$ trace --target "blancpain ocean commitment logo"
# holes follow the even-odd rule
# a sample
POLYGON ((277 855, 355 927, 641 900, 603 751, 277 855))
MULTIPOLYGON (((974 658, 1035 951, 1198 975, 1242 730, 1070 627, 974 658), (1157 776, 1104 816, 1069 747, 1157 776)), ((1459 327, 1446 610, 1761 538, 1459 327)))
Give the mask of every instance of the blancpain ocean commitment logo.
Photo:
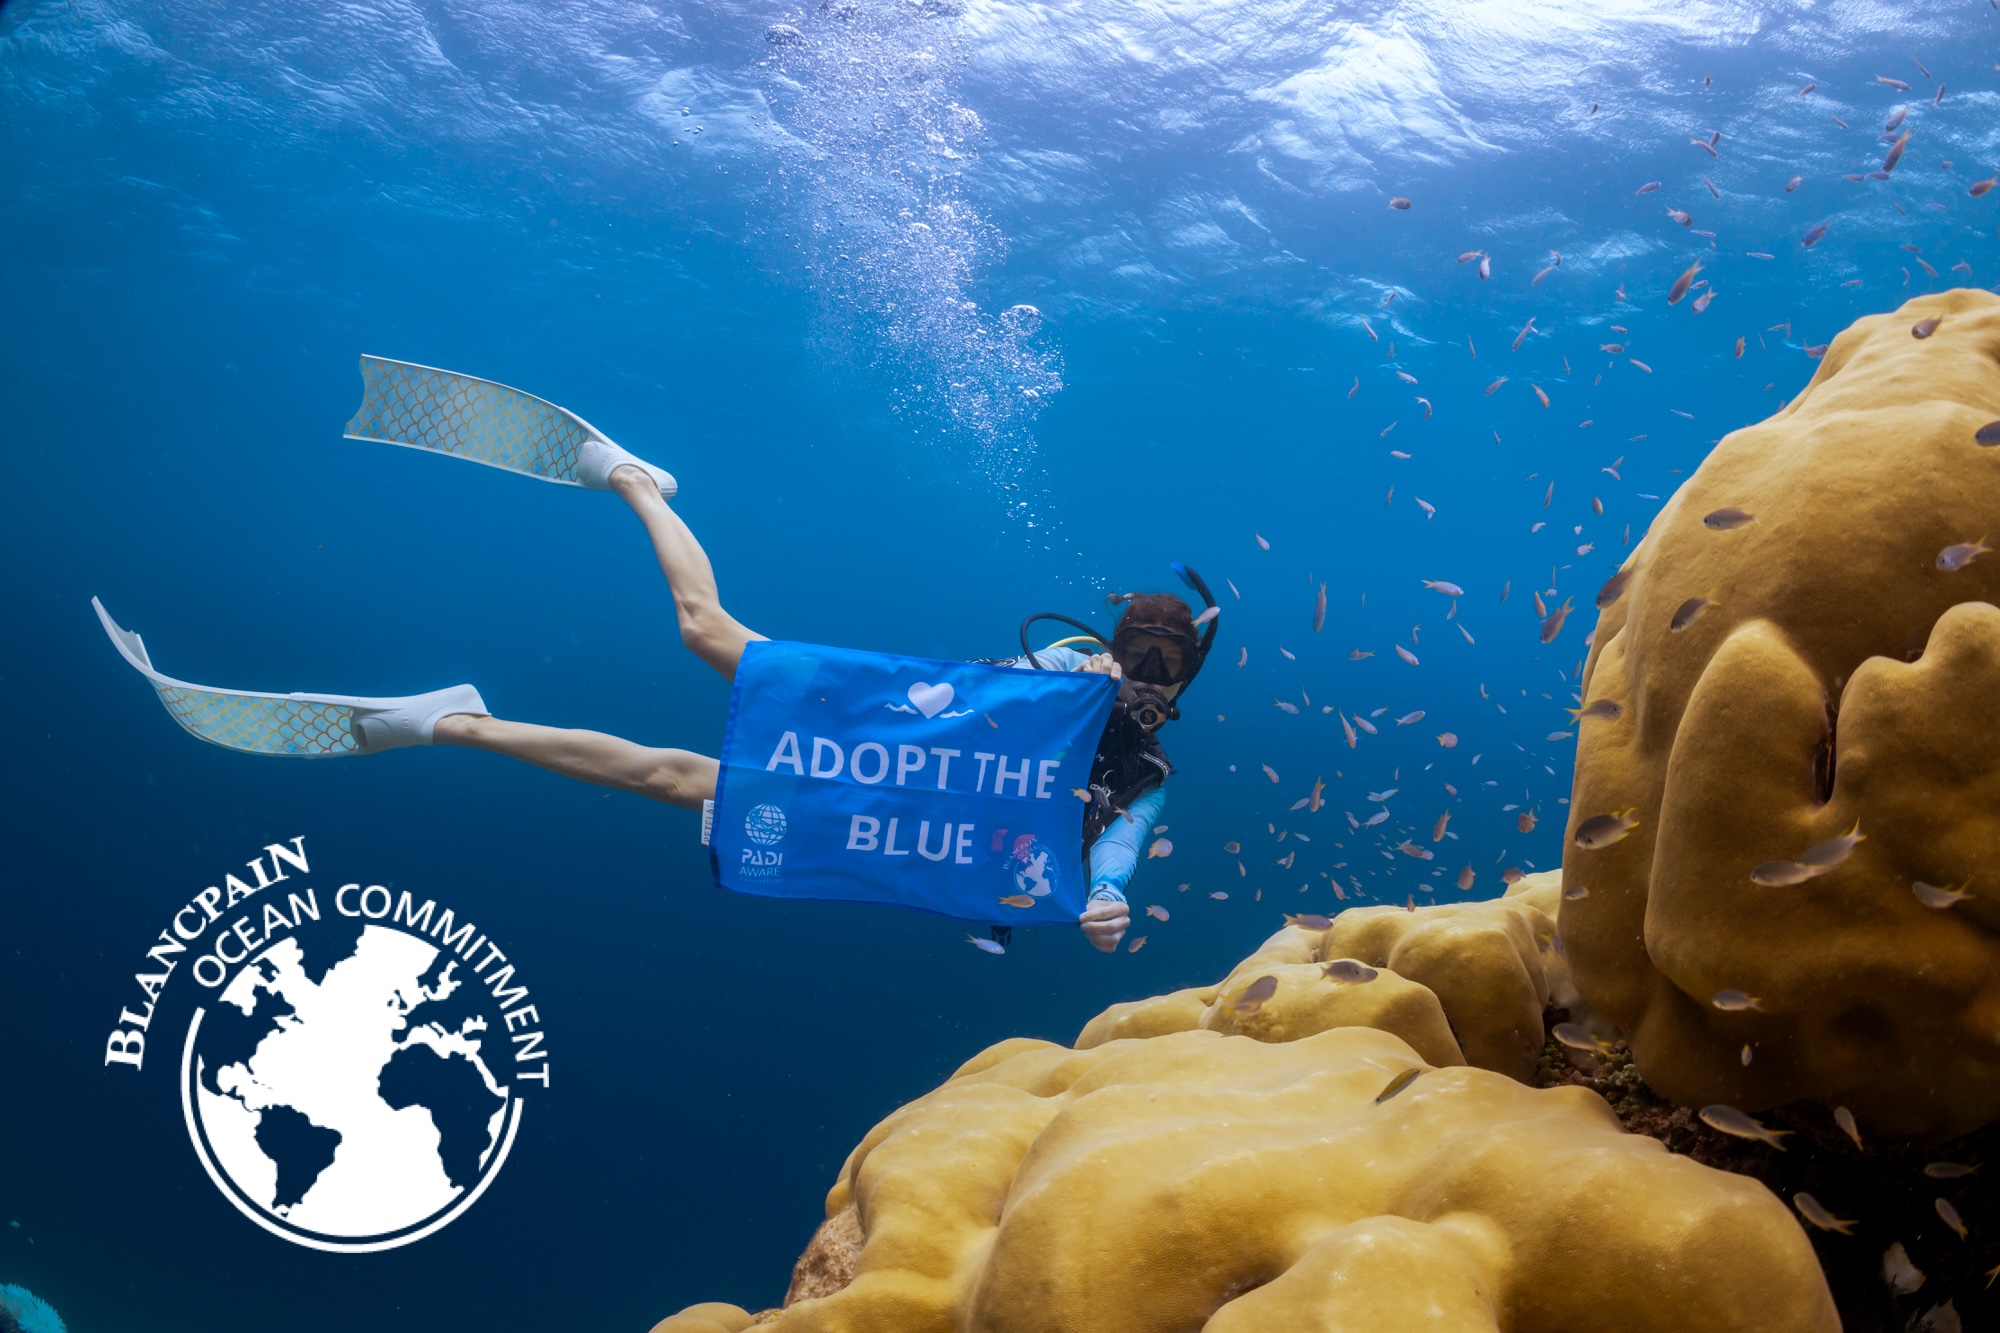
POLYGON ((199 892, 168 921, 135 977, 141 1004, 123 1009, 106 1045, 105 1065, 142 1069, 160 998, 184 962, 200 988, 180 1049, 179 1074, 185 1121, 198 1158, 224 1196, 263 1229, 305 1247, 348 1253, 391 1249, 431 1235, 464 1213, 492 1183, 516 1140, 528 1088, 548 1089, 550 1066, 539 1014, 506 954, 471 922, 432 899, 356 880, 328 890, 312 884, 303 837, 269 845, 238 874, 199 892))

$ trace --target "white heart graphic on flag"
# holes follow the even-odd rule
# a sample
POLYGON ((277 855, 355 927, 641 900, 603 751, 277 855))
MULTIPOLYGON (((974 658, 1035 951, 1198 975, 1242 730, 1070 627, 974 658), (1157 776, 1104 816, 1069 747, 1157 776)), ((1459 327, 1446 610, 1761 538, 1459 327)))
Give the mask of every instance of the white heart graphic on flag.
POLYGON ((919 682, 909 688, 907 696, 911 704, 928 720, 950 706, 954 697, 954 688, 948 683, 934 684, 919 682))

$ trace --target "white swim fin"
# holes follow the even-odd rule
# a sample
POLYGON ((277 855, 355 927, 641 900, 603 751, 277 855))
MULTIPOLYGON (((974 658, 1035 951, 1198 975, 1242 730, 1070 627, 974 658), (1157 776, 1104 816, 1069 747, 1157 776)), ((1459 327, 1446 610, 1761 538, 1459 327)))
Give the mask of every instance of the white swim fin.
POLYGON ((555 404, 497 382, 392 359, 363 355, 364 401, 345 428, 345 438, 381 442, 439 452, 556 483, 605 490, 612 470, 628 462, 652 475, 664 498, 674 498, 678 484, 671 474, 630 454, 571 412, 555 404))
POLYGON ((382 698, 299 693, 283 694, 217 690, 169 678, 153 668, 139 635, 119 627, 95 597, 91 604, 121 656, 152 683, 169 713, 187 731, 205 741, 246 753, 303 757, 332 757, 432 743, 436 720, 453 713, 487 714, 477 690, 466 684, 415 696, 382 698))

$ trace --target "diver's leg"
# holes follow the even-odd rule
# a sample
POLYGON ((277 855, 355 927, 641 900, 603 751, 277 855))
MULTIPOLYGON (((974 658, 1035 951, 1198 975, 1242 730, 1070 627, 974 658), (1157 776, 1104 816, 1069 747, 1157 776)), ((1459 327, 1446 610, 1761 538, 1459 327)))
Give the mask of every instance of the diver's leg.
POLYGON ((714 796, 718 767, 716 759, 679 749, 649 747, 603 733, 507 721, 483 714, 456 713, 439 719, 434 725, 434 742, 487 750, 521 760, 580 781, 642 795, 664 803, 695 809, 714 796))
POLYGON ((712 565, 693 533, 665 501, 655 480, 639 469, 628 465, 613 470, 608 482, 643 521, 674 598, 681 636, 685 646, 727 679, 732 679, 747 643, 767 638, 738 623, 721 605, 712 565))

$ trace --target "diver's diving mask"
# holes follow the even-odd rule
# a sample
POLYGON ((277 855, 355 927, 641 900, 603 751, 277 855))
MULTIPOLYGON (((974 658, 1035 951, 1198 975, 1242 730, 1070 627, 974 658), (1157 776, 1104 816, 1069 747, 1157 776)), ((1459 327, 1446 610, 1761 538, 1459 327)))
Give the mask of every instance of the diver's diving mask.
POLYGON ((1163 687, 1184 685, 1190 677, 1189 666, 1199 654, 1198 644, 1179 635, 1147 629, 1114 634, 1112 650, 1125 679, 1141 684, 1163 687))
POLYGON ((1161 627, 1123 627, 1114 635, 1111 650, 1128 688, 1122 691, 1118 709, 1144 730, 1151 732, 1180 715, 1174 701, 1199 665, 1200 642, 1161 627))
POLYGON ((1202 617, 1208 622, 1200 632, 1192 634, 1175 625, 1121 623, 1110 641, 1082 622, 1058 613, 1042 613, 1029 617, 1019 629, 1023 653, 1035 667, 1043 667, 1028 643, 1028 627, 1040 620, 1056 620, 1082 631, 1081 639, 1094 641, 1110 652, 1119 665, 1124 683, 1114 710, 1149 733, 1179 716, 1176 700, 1199 673, 1217 632, 1216 601, 1199 575, 1178 561, 1170 566, 1185 585, 1200 595, 1209 611, 1202 617))

